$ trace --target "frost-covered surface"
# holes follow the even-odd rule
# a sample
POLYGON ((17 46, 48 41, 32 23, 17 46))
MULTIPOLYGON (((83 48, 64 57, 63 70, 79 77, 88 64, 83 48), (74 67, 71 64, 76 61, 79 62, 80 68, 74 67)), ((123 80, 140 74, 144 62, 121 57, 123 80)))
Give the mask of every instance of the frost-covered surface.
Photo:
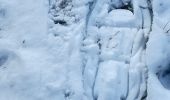
POLYGON ((170 0, 86 0, 0 0, 0 100, 169 100, 170 98, 170 42, 170 23, 169 18, 170 4, 170 0))

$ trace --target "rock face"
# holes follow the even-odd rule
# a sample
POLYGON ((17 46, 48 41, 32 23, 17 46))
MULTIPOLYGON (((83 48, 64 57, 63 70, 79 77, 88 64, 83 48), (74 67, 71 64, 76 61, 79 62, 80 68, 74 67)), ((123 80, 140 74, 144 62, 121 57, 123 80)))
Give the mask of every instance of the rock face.
POLYGON ((170 13, 170 0, 0 0, 0 100, 170 100, 170 13))

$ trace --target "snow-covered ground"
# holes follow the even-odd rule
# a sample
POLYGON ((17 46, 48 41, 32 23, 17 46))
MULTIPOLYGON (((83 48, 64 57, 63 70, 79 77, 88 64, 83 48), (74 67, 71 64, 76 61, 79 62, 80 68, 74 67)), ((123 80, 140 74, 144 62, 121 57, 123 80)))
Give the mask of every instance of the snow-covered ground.
POLYGON ((0 100, 170 100, 170 27, 170 13, 170 0, 10 0, 0 0, 0 100))

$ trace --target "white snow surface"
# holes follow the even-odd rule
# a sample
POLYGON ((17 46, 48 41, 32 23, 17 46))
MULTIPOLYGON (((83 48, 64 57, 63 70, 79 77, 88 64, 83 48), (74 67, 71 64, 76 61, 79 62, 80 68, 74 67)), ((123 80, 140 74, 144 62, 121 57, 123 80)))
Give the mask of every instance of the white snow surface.
POLYGON ((170 0, 0 0, 0 100, 170 100, 170 20, 169 22, 170 16, 170 0))

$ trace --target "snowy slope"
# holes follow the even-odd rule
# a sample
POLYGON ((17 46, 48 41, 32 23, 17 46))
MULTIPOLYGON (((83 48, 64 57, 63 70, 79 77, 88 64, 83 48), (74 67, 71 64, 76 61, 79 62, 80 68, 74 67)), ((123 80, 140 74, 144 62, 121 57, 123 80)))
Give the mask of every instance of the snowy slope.
POLYGON ((169 30, 170 25, 169 21, 170 17, 169 13, 170 9, 170 0, 10 0, 0 0, 0 100, 170 100, 170 71, 169 67, 170 51, 170 36, 169 30))

